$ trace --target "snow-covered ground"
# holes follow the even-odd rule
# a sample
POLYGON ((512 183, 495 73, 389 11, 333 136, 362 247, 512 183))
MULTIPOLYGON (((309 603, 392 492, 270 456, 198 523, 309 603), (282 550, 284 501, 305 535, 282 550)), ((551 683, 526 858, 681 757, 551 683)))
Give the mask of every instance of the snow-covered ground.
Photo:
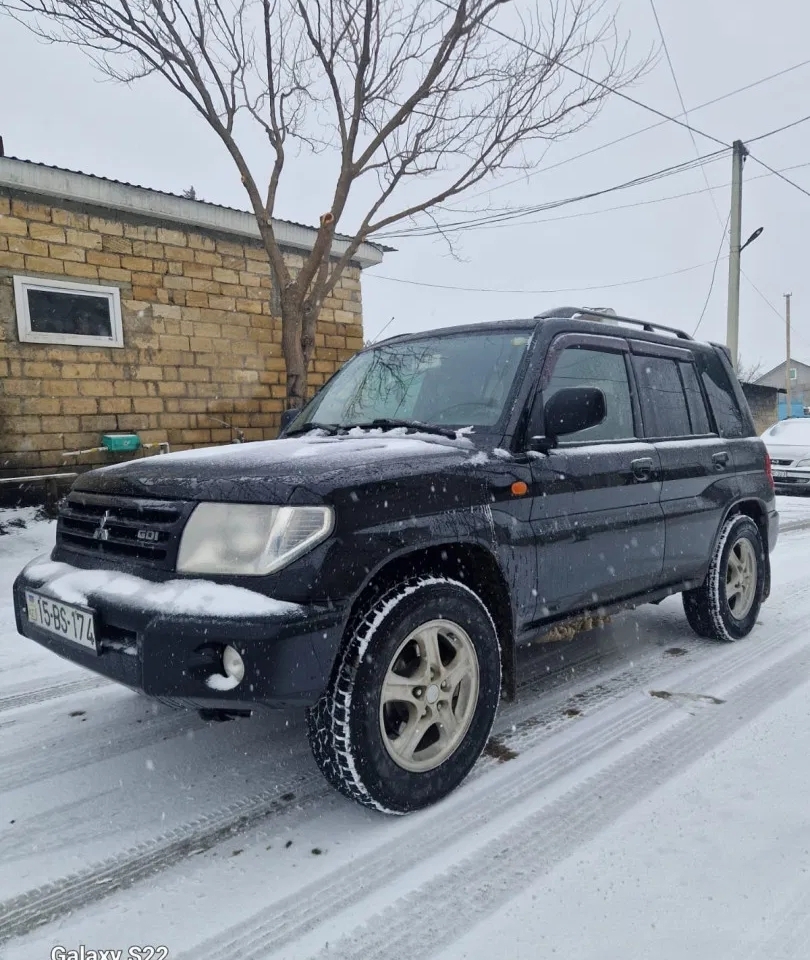
POLYGON ((0 605, 0 955, 6 960, 46 959, 56 945, 93 950, 165 945, 171 960, 246 960, 322 958, 489 960, 563 956, 568 960, 684 960, 805 960, 810 954, 810 629, 810 499, 779 498, 784 531, 774 557, 773 593, 751 638, 734 645, 709 644, 691 635, 676 599, 618 617, 602 631, 523 651, 519 702, 502 706, 490 749, 460 791, 430 810, 404 818, 385 818, 343 800, 323 783, 307 750, 301 713, 272 713, 241 722, 206 725, 194 715, 172 712, 60 660, 15 633, 10 586, 23 562, 49 549, 54 528, 30 511, 0 512, 0 605))

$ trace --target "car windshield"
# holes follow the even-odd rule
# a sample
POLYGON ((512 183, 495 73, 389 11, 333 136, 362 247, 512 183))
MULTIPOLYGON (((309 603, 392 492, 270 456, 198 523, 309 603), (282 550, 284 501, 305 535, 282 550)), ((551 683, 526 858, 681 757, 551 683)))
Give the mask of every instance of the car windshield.
POLYGON ((762 435, 762 439, 768 443, 775 445, 785 444, 810 446, 810 418, 804 419, 792 419, 778 422, 766 430, 762 435))
POLYGON ((316 425, 335 428, 373 424, 377 421, 399 421, 438 426, 457 426, 492 427, 500 421, 531 338, 532 330, 513 329, 506 332, 452 334, 386 343, 357 355, 337 374, 291 424, 288 433, 295 433, 316 425))

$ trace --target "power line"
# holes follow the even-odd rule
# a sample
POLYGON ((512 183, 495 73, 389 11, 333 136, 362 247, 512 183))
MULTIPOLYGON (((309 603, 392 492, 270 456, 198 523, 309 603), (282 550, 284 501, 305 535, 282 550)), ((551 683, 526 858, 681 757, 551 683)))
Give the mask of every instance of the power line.
POLYGON ((391 277, 377 273, 369 276, 391 282, 414 286, 460 292, 479 293, 537 295, 546 295, 606 290, 648 282, 683 274, 711 265, 712 261, 705 262, 665 273, 619 282, 601 285, 582 286, 567 288, 536 290, 467 287, 454 285, 439 284, 422 281, 391 277))
MULTIPOLYGON (((731 183, 725 183, 701 188, 672 195, 668 195, 594 210, 554 217, 524 220, 517 223, 513 221, 488 225, 487 230, 520 227, 548 223, 553 223, 595 216, 610 212, 621 211, 704 194, 709 191, 715 191, 729 188, 731 183)), ((771 177, 770 172, 746 178, 746 184, 759 180, 771 177)), ((810 161, 784 168, 782 172, 810 166, 810 161)))
MULTIPOLYGON (((670 71, 684 116, 688 117, 683 96, 677 78, 661 24, 659 19, 654 0, 650 0, 650 4, 666 56, 670 71)), ((715 199, 710 187, 705 168, 701 163, 701 172, 709 194, 710 199, 719 223, 724 223, 715 199)), ((690 127, 689 133, 696 155, 700 154, 694 134, 690 127)))
POLYGON ((771 167, 763 161, 753 155, 749 150, 749 155, 754 161, 762 166, 772 174, 777 176, 810 198, 810 192, 793 181, 780 172, 771 167))
MULTIPOLYGON (((516 183, 523 183, 537 175, 551 171, 643 134, 666 124, 670 121, 666 118, 577 154, 554 163, 526 173, 518 177, 494 185, 477 193, 465 195, 465 200, 474 199, 516 183)), ((688 113, 694 113, 809 65, 810 58, 742 86, 690 108, 688 113)), ((677 116, 688 116, 686 110, 677 116)))
MULTIPOLYGON (((472 227, 468 229, 498 229, 531 226, 547 223, 554 223, 597 216, 612 212, 633 209, 665 202, 701 195, 707 192, 728 189, 731 183, 718 184, 672 195, 667 195, 599 209, 580 212, 554 217, 543 217, 535 219, 521 219, 519 223, 512 220, 501 223, 484 224, 480 227, 472 227)), ((810 167, 810 161, 783 167, 781 173, 810 167)), ((746 178, 746 184, 772 177, 772 173, 766 172, 761 174, 746 178)), ((379 234, 379 239, 393 238, 392 234, 386 233, 384 237, 379 234)), ((561 207, 565 204, 556 200, 555 207, 561 207)))
POLYGON ((797 126, 810 120, 810 114, 799 119, 770 131, 764 134, 746 140, 746 144, 753 143, 797 126))
MULTIPOLYGON (((671 122, 707 139, 724 148, 730 149, 731 145, 726 142, 656 108, 631 96, 623 91, 604 82, 596 79, 563 62, 559 62, 558 66, 580 78, 665 120, 671 122)), ((489 23, 482 22, 482 26, 504 39, 514 43, 523 49, 547 60, 550 60, 543 52, 522 40, 506 33, 489 23)), ((448 9, 453 9, 445 0, 438 1, 448 9)))
MULTIPOLYGON (((766 296, 744 271, 741 271, 743 277, 760 298, 781 321, 784 324, 786 324, 786 319, 783 313, 775 307, 771 301, 766 296)), ((791 335, 803 342, 806 346, 810 347, 810 343, 799 333, 797 333, 795 326, 791 322, 791 335)))
MULTIPOLYGON (((688 113, 679 83, 675 72, 673 63, 655 4, 655 0, 650 0, 650 4, 669 68, 676 90, 682 111, 682 115, 688 119, 688 113)), ((690 128, 689 132, 696 150, 697 150, 696 144, 692 130, 690 128)))
POLYGON ((717 159, 727 151, 723 150, 656 171, 609 187, 575 196, 530 206, 526 206, 456 221, 451 221, 432 226, 428 225, 411 227, 379 233, 379 239, 391 239, 410 236, 429 236, 456 229, 473 229, 493 224, 501 223, 623 190, 653 182, 695 168, 699 163, 717 159))
POLYGON ((697 324, 692 334, 693 338, 696 335, 703 321, 713 290, 718 266, 724 245, 730 217, 730 211, 722 231, 720 243, 714 263, 709 289, 697 324))

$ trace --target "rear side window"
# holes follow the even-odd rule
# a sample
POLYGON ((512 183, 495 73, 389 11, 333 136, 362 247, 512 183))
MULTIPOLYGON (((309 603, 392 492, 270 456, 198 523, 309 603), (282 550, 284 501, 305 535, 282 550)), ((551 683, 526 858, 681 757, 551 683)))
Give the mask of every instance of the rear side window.
POLYGON ((696 435, 705 435, 711 432, 707 409, 694 366, 690 363, 680 363, 679 368, 684 387, 692 428, 692 433, 696 435))
POLYGON ((689 436, 692 432, 684 386, 675 360, 658 357, 636 356, 634 363, 641 393, 641 404, 647 436, 659 438, 689 436))
POLYGON ((565 436, 562 442, 582 444, 603 441, 633 439, 636 435, 634 424, 628 374, 623 353, 589 348, 570 347, 563 350, 557 357, 550 380, 543 393, 544 402, 548 401, 558 390, 569 387, 591 386, 602 390, 605 396, 607 412, 605 420, 599 425, 565 436))
POLYGON ((720 436, 727 438, 738 438, 747 434, 746 426, 726 371, 719 357, 712 353, 699 352, 696 358, 701 377, 720 436))

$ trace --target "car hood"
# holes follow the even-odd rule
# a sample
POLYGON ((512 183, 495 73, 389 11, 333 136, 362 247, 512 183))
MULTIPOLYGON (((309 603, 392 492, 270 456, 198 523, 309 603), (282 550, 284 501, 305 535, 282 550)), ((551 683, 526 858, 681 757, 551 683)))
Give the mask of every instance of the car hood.
POLYGON ((448 439, 434 435, 407 433, 403 431, 356 430, 338 437, 311 434, 301 437, 213 447, 143 458, 85 473, 74 484, 73 491, 101 494, 169 499, 226 501, 233 502, 320 503, 333 490, 358 483, 381 482, 438 472, 469 462, 476 449, 468 438, 448 439))

